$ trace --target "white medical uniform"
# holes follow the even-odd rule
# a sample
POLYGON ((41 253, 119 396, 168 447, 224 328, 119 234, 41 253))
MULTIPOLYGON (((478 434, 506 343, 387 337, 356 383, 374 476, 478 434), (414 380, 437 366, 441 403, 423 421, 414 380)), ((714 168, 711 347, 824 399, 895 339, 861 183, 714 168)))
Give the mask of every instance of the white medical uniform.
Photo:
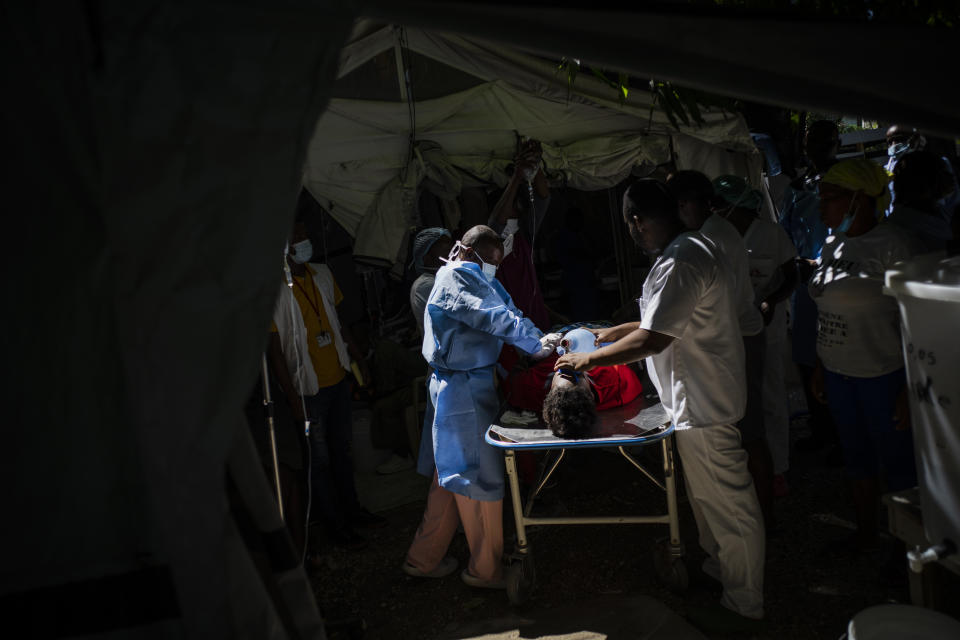
POLYGON ((740 334, 735 297, 736 286, 728 263, 719 256, 717 246, 698 232, 681 233, 655 262, 643 286, 640 327, 676 338, 664 351, 647 359, 648 371, 669 416, 677 427, 676 440, 683 464, 690 501, 698 527, 700 544, 710 556, 703 569, 725 586, 721 603, 739 614, 753 618, 763 617, 763 574, 765 543, 762 515, 747 465, 747 455, 740 443, 740 431, 733 425, 743 416, 746 402, 743 341, 740 334))
MULTIPOLYGON (((787 342, 787 302, 783 301, 776 306, 771 322, 766 329, 766 356, 764 365, 763 392, 764 423, 766 436, 773 461, 775 474, 784 474, 789 467, 789 417, 785 383, 784 358, 787 342)), ((782 265, 793 260, 797 255, 796 249, 783 227, 769 220, 755 219, 748 227, 744 236, 744 240, 748 253, 750 275, 756 306, 783 284, 782 265)))
POLYGON ((737 314, 742 336, 755 336, 764 330, 763 318, 756 304, 749 272, 748 253, 745 241, 733 224, 718 215, 714 214, 709 216, 699 230, 701 234, 718 246, 722 259, 727 260, 733 277, 736 294, 737 314))

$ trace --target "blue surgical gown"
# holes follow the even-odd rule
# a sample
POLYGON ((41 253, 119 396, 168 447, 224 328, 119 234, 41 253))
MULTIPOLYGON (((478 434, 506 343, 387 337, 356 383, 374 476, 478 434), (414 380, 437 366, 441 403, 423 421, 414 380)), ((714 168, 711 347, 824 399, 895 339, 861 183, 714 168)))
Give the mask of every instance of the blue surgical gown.
POLYGON ((515 307, 510 296, 497 280, 487 281, 477 263, 454 261, 440 268, 426 308, 422 354, 432 369, 429 384, 429 392, 434 411, 431 429, 425 429, 418 469, 423 474, 431 476, 435 465, 440 486, 450 491, 473 499, 491 501, 502 499, 504 487, 502 454, 484 442, 485 431, 497 416, 499 405, 494 378, 494 367, 504 342, 532 354, 540 349, 541 331, 515 307))

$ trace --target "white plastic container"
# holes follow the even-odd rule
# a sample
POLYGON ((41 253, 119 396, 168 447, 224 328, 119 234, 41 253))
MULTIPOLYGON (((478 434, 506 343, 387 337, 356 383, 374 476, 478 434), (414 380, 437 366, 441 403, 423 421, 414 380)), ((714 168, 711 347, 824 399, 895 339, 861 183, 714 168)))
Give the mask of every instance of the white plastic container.
POLYGON ((947 259, 942 252, 920 256, 886 272, 886 294, 896 296, 900 310, 907 379, 910 390, 910 407, 925 531, 929 542, 936 544, 949 540, 960 548, 960 446, 960 256, 947 259))
POLYGON ((945 614, 916 606, 896 604, 887 604, 870 607, 858 613, 848 624, 847 640, 902 640, 906 639, 941 640, 952 640, 960 637, 960 622, 945 614))

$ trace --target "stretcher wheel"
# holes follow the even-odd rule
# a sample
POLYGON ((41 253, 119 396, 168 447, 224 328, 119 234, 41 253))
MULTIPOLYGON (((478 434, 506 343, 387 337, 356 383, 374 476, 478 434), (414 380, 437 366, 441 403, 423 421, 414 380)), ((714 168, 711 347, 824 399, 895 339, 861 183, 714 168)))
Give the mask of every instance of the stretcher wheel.
POLYGON ((534 588, 536 576, 532 555, 527 554, 523 559, 513 562, 507 570, 506 580, 507 584, 507 594, 510 603, 514 605, 522 604, 528 600, 534 588))
POLYGON ((689 577, 684 559, 674 555, 668 542, 664 541, 654 546, 653 559, 655 571, 659 580, 672 591, 685 591, 689 585, 689 577))

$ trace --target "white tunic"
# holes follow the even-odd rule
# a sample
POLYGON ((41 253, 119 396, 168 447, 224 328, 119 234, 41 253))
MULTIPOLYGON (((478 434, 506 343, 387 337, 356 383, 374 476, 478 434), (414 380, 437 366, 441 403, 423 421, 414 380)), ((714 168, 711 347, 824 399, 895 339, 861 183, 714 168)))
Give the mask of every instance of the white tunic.
POLYGON ((655 262, 645 281, 641 301, 641 328, 672 336, 676 339, 662 352, 647 359, 647 366, 664 406, 677 429, 734 424, 743 417, 746 401, 745 366, 743 345, 736 308, 734 279, 727 261, 720 259, 717 247, 697 231, 679 234, 655 262))
MULTIPOLYGON (((780 266, 798 256, 796 249, 782 226, 769 220, 758 219, 751 222, 744 236, 744 240, 748 253, 749 275, 757 305, 783 284, 783 276, 780 266)), ((774 341, 786 339, 786 309, 789 301, 780 301, 776 308, 773 318, 767 329, 768 341, 772 338, 774 341)))
POLYGON ((906 231, 890 223, 882 223, 868 232, 853 238, 839 234, 828 237, 818 261, 818 266, 809 286, 809 291, 818 308, 818 330, 817 353, 825 368, 833 372, 856 377, 875 377, 896 371, 904 366, 900 337, 900 323, 896 300, 882 293, 884 272, 897 262, 909 258, 918 252, 917 241, 906 231))
POLYGON ((760 333, 764 328, 762 315, 755 303, 754 292, 750 281, 747 249, 744 240, 734 225, 718 215, 714 214, 707 218, 699 232, 718 247, 722 258, 728 262, 734 281, 736 306, 741 335, 746 336, 754 336, 760 333))

